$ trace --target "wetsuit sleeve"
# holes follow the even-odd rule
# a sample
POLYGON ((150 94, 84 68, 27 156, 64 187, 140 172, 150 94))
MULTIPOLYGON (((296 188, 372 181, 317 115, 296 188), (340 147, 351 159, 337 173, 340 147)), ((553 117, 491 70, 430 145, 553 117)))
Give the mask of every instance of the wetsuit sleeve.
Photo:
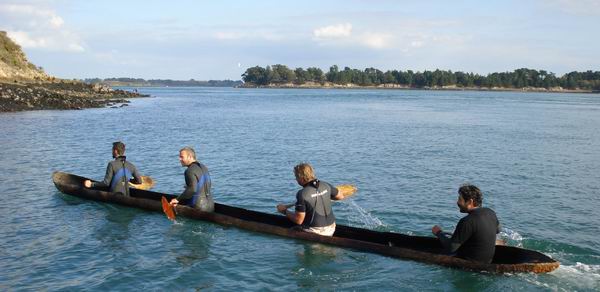
POLYGON ((136 167, 132 164, 131 165, 132 169, 133 181, 131 181, 135 184, 141 184, 142 182, 141 174, 139 172, 136 167))
POLYGON ((459 222, 452 236, 451 241, 449 252, 453 253, 457 251, 459 247, 463 244, 472 236, 473 232, 472 225, 464 218, 459 221, 459 222))
POLYGON ((496 219, 496 224, 497 222, 496 230, 496 234, 499 234, 501 230, 502 227, 497 218, 496 219))
POLYGON ((447 233, 440 232, 436 235, 442 244, 444 248, 447 253, 455 253, 460 247, 460 246, 470 238, 472 234, 472 229, 470 225, 466 221, 463 217, 459 222, 454 232, 450 238, 447 233))
POLYGON ((302 196, 302 191, 298 191, 296 195, 296 199, 295 210, 297 212, 306 212, 306 204, 302 196))
POLYGON ((185 172, 185 177, 186 187, 184 191, 177 199, 178 201, 187 200, 191 199, 194 195, 197 183, 197 179, 190 169, 189 167, 185 172))
POLYGON ((105 176, 103 180, 103 181, 98 182, 94 182, 92 183, 92 187, 108 187, 110 184, 114 174, 114 170, 112 166, 112 163, 108 163, 105 176))
POLYGON ((333 199, 338 195, 339 191, 336 187, 331 185, 332 184, 327 183, 327 184, 331 190, 331 193, 330 198, 333 199))

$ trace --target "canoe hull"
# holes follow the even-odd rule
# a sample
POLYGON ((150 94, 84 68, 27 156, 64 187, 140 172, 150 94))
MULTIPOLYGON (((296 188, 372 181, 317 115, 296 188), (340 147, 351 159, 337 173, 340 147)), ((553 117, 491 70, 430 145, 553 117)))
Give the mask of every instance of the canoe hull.
MULTIPOLYGON (((557 269, 560 263, 538 252, 521 248, 506 246, 496 246, 496 253, 491 264, 478 263, 443 254, 440 242, 434 237, 411 236, 390 232, 382 232, 341 225, 337 225, 335 235, 330 237, 299 231, 295 229, 293 224, 283 216, 253 211, 217 203, 215 203, 215 212, 204 212, 185 206, 178 206, 176 210, 178 216, 183 216, 194 219, 208 221, 227 226, 232 226, 255 232, 265 233, 359 250, 399 258, 463 269, 501 273, 529 272, 538 273, 545 273, 557 269)), ((82 187, 82 183, 86 178, 62 172, 54 172, 53 181, 58 190, 66 194, 97 201, 111 203, 153 211, 162 212, 161 197, 165 196, 168 200, 176 196, 138 189, 130 189, 131 197, 116 195, 101 189, 90 189, 82 187)))

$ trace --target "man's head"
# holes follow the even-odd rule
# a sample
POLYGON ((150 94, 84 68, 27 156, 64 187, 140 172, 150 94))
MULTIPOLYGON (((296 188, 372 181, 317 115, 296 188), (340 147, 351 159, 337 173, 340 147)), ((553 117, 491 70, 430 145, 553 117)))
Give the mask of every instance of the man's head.
POLYGON ((302 163, 297 165, 294 167, 294 172, 296 179, 298 183, 299 184, 303 186, 311 181, 315 180, 316 179, 313 168, 312 168, 310 164, 306 163, 302 163))
POLYGON ((179 152, 179 159, 182 166, 188 166, 191 164, 196 161, 196 154, 193 148, 189 147, 183 147, 179 152))
POLYGON ((114 158, 121 156, 123 156, 125 153, 125 144, 119 141, 113 143, 112 151, 113 157, 114 158))
POLYGON ((468 213, 472 209, 482 206, 483 195, 479 188, 473 185, 466 184, 461 186, 458 190, 458 197, 457 204, 459 208, 461 213, 468 213))

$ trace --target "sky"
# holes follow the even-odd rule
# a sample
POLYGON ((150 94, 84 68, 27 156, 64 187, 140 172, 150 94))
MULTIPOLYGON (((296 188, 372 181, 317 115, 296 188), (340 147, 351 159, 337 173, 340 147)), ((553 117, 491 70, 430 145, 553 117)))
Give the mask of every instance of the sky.
POLYGON ((332 65, 362 70, 371 67, 383 70, 409 70, 418 71, 439 69, 483 74, 511 71, 520 68, 544 70, 560 75, 573 71, 600 70, 600 0, 408 1, 399 0, 241 1, 196 1, 58 0, 0 0, 0 28, 22 47, 31 62, 43 68, 50 75, 69 79, 125 77, 150 79, 203 80, 239 79, 248 67, 282 64, 292 68, 318 67, 327 72, 332 65))

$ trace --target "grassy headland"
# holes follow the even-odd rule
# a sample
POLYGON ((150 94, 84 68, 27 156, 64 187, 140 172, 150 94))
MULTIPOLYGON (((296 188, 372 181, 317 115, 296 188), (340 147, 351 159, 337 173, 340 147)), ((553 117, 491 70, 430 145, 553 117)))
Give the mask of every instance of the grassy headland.
POLYGON ((96 107, 114 106, 117 104, 126 105, 128 98, 140 97, 144 95, 120 90, 114 90, 107 86, 87 84, 76 80, 64 80, 47 75, 41 68, 29 62, 20 47, 7 36, 6 32, 0 31, 0 112, 8 112, 28 110, 55 109, 78 109, 96 107))

